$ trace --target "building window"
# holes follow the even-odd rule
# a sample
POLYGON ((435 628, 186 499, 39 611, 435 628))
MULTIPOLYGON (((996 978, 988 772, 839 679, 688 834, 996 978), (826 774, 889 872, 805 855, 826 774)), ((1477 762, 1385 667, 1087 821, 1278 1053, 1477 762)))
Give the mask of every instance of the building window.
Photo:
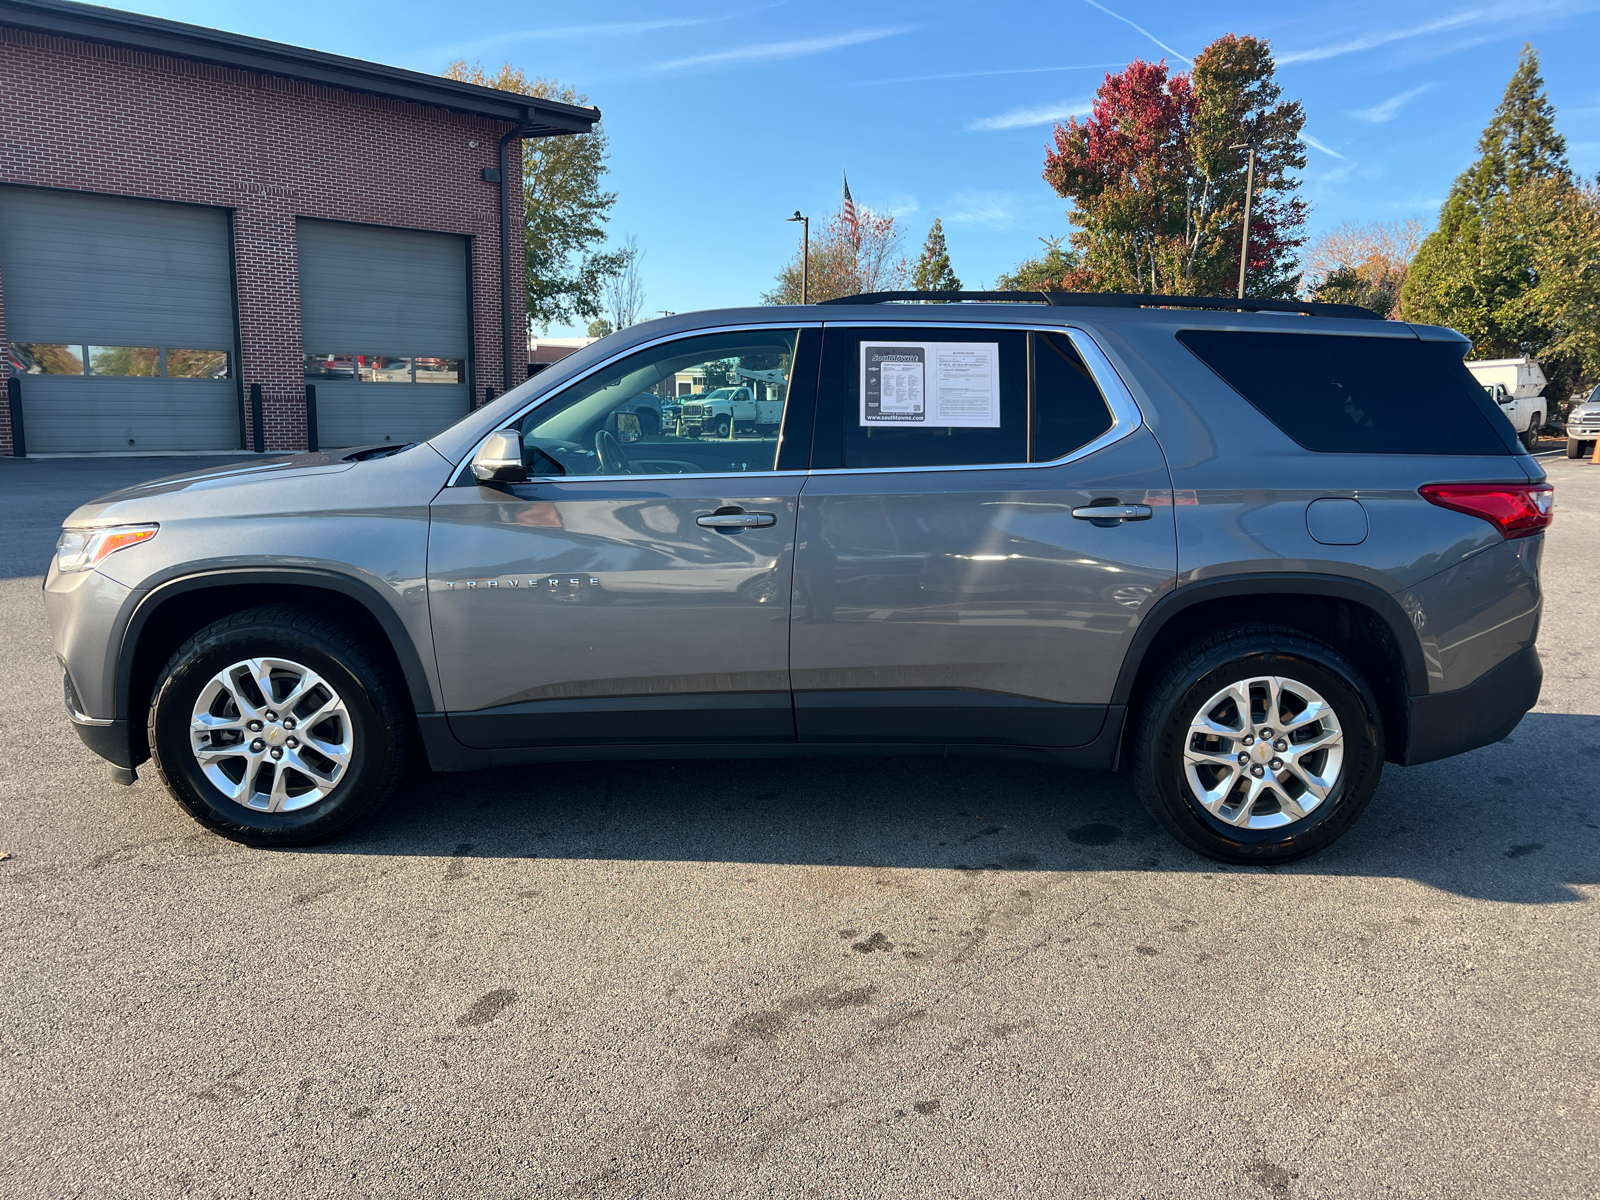
POLYGON ((41 343, 11 343, 10 368, 19 375, 64 375, 113 377, 231 379, 231 354, 224 350, 213 350, 41 343))
POLYGON ((89 345, 87 349, 88 354, 89 374, 97 376, 160 377, 160 351, 156 348, 89 345))
POLYGON ((422 383, 460 384, 465 381, 465 361, 460 359, 421 357, 416 359, 415 382, 422 383))
POLYGON ((14 343, 10 344, 11 369, 19 374, 34 375, 84 375, 83 346, 46 343, 14 343))
POLYGON ((466 382, 465 360, 424 356, 366 355, 330 353, 306 353, 304 357, 304 376, 308 382, 327 382, 342 381, 376 383, 459 384, 466 382))
POLYGON ((178 378, 231 379, 231 356, 226 350, 176 349, 165 349, 164 369, 167 377, 178 378))

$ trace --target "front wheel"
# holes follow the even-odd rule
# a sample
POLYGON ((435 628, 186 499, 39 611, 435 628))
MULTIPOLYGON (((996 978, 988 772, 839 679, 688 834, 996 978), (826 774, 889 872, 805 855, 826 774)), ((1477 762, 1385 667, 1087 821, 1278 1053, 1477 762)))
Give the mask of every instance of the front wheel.
POLYGON ((1366 683, 1350 663, 1329 646, 1288 628, 1244 625, 1220 631, 1183 647, 1145 692, 1132 734, 1135 785, 1148 809, 1179 841, 1214 860, 1267 865, 1291 861, 1320 850, 1341 836, 1367 807, 1380 777, 1385 752, 1377 705, 1366 683))
POLYGON ((718 419, 715 425, 715 436, 720 439, 725 439, 730 436, 731 426, 730 418, 723 417, 718 419))
POLYGON ((1568 437, 1566 444, 1566 457, 1569 459, 1577 459, 1582 457, 1585 446, 1583 442, 1578 439, 1568 437))
POLYGON ((401 684, 392 665, 344 627, 306 609, 270 605, 238 613, 207 626, 180 646, 166 665, 148 711, 148 734, 153 762, 167 788, 197 821, 225 836, 254 846, 298 846, 324 840, 369 815, 395 791, 403 776, 410 727, 401 684))

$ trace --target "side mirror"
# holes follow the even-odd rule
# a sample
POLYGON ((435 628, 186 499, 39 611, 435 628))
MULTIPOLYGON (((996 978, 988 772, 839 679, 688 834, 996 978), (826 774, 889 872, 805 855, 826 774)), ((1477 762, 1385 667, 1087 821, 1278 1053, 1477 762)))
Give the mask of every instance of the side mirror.
POLYGON ((470 464, 473 475, 481 483, 510 483, 525 482, 527 478, 523 457, 521 436, 518 430, 513 428, 499 430, 491 434, 473 457, 470 464))

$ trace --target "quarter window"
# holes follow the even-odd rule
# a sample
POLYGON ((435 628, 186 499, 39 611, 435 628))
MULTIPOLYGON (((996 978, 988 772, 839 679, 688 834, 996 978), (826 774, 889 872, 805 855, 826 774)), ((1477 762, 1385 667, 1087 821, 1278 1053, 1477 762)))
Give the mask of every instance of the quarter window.
POLYGON ((1318 452, 1436 455, 1491 455, 1511 452, 1491 421, 1497 421, 1509 436, 1510 426, 1463 364, 1461 344, 1409 338, 1189 329, 1177 333, 1178 340, 1301 447, 1318 452))

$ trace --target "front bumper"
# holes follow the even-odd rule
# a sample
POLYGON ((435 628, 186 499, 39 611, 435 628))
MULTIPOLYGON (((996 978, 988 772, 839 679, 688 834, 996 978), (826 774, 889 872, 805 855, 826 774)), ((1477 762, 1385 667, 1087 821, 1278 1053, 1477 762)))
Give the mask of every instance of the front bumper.
POLYGON ((1542 666, 1535 646, 1530 646, 1510 656, 1463 689, 1410 698, 1409 704, 1409 732, 1405 752, 1399 761, 1408 766, 1435 761, 1503 740, 1510 735, 1539 697, 1542 681, 1542 666))

